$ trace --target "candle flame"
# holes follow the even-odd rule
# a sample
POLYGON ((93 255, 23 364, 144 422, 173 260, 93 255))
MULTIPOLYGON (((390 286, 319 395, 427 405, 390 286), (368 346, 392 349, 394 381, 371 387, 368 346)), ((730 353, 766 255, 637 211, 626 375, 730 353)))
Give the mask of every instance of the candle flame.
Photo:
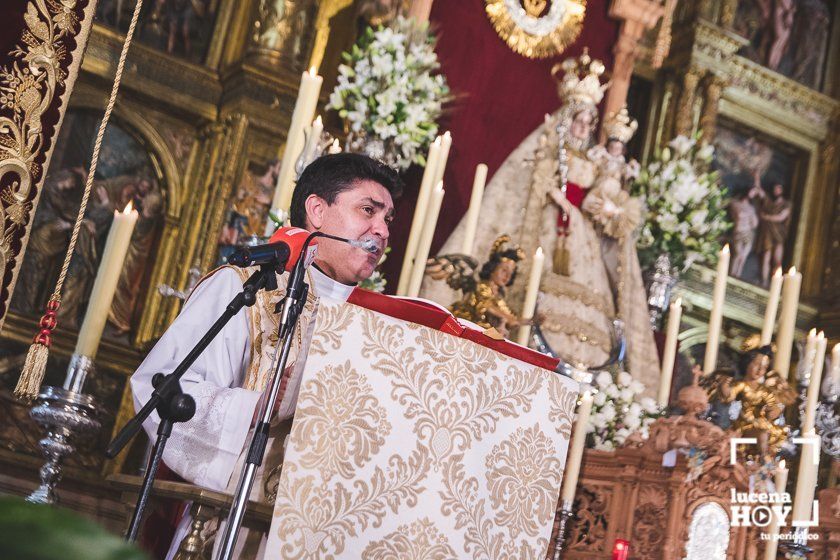
POLYGON ((443 136, 447 138, 451 138, 451 134, 450 131, 446 131, 443 136))
POLYGON ((776 278, 781 276, 782 275, 782 271, 781 267, 778 267, 774 273, 773 277, 776 278))
POLYGON ((313 124, 317 123, 317 124, 321 125, 322 123, 322 117, 319 115, 318 115, 315 120, 313 124))
POLYGON ((535 252, 535 257, 538 256, 543 256, 543 250, 541 246, 537 248, 535 252))
POLYGON ((793 266, 789 269, 789 273, 788 274, 792 276, 796 274, 796 270, 795 266, 793 266))
POLYGON ((317 75, 317 67, 313 65, 310 68, 308 71, 309 74, 313 76, 317 75))
POLYGON ((779 468, 780 470, 784 470, 785 468, 786 462, 783 458, 783 460, 781 460, 779 464, 779 468))
POLYGON ((729 245, 730 244, 727 244, 722 248, 721 253, 728 253, 730 252, 729 245))
POLYGON ((127 215, 133 211, 133 201, 129 201, 128 203, 122 212, 122 214, 123 214, 127 215))
POLYGON ((682 298, 680 295, 675 301, 673 305, 678 308, 681 307, 682 307, 682 298))

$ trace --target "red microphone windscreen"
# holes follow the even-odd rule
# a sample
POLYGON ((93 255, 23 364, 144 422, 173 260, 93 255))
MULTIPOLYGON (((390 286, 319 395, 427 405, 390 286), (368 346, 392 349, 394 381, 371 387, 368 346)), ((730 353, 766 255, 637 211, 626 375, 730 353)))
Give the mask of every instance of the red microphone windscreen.
MULTIPOLYGON (((304 244, 311 233, 305 229, 294 227, 284 227, 277 230, 270 238, 269 243, 282 242, 286 243, 290 249, 290 256, 285 267, 286 272, 290 272, 299 259, 304 244)), ((311 252, 317 244, 318 238, 314 238, 310 243, 309 248, 311 252)))

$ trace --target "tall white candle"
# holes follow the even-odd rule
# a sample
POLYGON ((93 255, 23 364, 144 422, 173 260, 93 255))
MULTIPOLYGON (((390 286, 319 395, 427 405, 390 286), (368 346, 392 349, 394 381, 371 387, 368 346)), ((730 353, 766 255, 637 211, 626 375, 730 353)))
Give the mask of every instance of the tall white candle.
MULTIPOLYGON (((538 247, 534 254, 524 300, 523 304, 522 317, 525 319, 532 319, 534 315, 542 275, 544 266, 544 253, 542 248, 538 247)), ((527 346, 531 330, 531 325, 522 325, 519 329, 517 341, 520 345, 527 346)))
POLYGON ((452 143, 452 137, 450 132, 446 131, 441 137, 441 145, 439 158, 436 164, 433 185, 436 185, 444 179, 444 175, 452 143))
POLYGON ((295 177, 295 164, 304 146, 304 127, 313 120, 323 79, 314 68, 302 73, 300 85, 283 152, 280 171, 277 180, 272 205, 273 209, 288 211, 293 193, 295 177))
POLYGON ((419 293, 425 271, 426 264, 429 254, 443 198, 445 193, 442 182, 439 182, 432 194, 428 210, 419 243, 414 265, 412 270, 410 283, 407 295, 411 297, 417 297, 419 293))
POLYGON ((440 154, 442 138, 438 137, 430 146, 416 204, 401 270, 397 291, 397 295, 407 295, 418 245, 423 231, 428 205, 435 183, 433 183, 440 154))
POLYGON ((709 331, 704 360, 704 364, 703 369, 705 374, 710 374, 716 367, 720 337, 723 310, 725 298, 730 258, 729 246, 725 245, 719 254, 719 258, 713 292, 709 323, 709 331))
POLYGON ((670 304, 669 311, 665 343, 661 367, 660 383, 657 398, 657 402, 662 408, 668 405, 671 387, 671 383, 676 356, 676 352, 682 312, 682 303, 681 298, 679 298, 670 304))
POLYGON ((309 161, 313 160, 318 147, 323 129, 323 123, 320 115, 315 119, 310 127, 308 127, 308 132, 305 145, 303 151, 305 161, 309 161))
POLYGON ((476 232, 480 215, 480 209, 482 201, 487 177, 488 167, 484 163, 477 165, 476 169, 470 203, 466 216, 465 230, 461 253, 468 255, 472 255, 476 232))
MULTIPOLYGON (((777 560, 778 538, 779 528, 781 523, 779 519, 774 515, 767 530, 770 540, 766 541, 764 556, 764 560, 777 560)), ((783 459, 777 468, 774 483, 776 493, 782 495, 785 491, 788 475, 788 469, 785 468, 785 462, 783 459)))
POLYGON ((774 363, 774 368, 782 377, 787 377, 790 373, 790 361, 798 307, 802 276, 793 266, 784 277, 782 291, 782 297, 778 331, 776 338, 776 344, 777 348, 774 363))
POLYGON ((573 502, 579 476, 587 431, 587 427, 592 407, 593 398, 591 392, 585 391, 581 398, 581 403, 578 410, 565 470, 563 477, 563 481, 561 493, 561 497, 564 502, 573 502))
POLYGON ((805 414, 802 426, 802 432, 806 433, 814 430, 816 408, 818 403, 827 343, 824 333, 822 331, 817 334, 813 360, 811 368, 810 379, 806 397, 805 410, 805 414))
POLYGON ((831 358, 831 371, 830 378, 835 395, 840 389, 840 343, 834 345, 831 358))
POLYGON ((820 440, 813 430, 809 432, 803 432, 803 437, 808 441, 800 446, 800 457, 793 509, 792 520, 799 521, 810 521, 813 509, 813 501, 818 477, 820 445, 820 440))
POLYGON ((768 298, 760 339, 760 344, 764 346, 771 343, 775 325, 782 285, 782 273, 781 268, 778 268, 772 277, 769 289, 768 298))
POLYGON ((132 203, 130 202, 122 212, 114 211, 114 218, 109 231, 104 249, 74 352, 76 354, 95 358, 116 290, 126 254, 130 244, 132 233, 139 216, 138 212, 132 208, 132 203))

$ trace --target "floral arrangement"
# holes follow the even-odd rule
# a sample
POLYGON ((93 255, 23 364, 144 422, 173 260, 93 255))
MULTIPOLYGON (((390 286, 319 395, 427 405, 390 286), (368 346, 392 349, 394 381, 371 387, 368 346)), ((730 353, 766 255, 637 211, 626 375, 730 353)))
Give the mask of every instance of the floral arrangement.
POLYGON ((651 266, 660 254, 668 254, 672 264, 680 270, 685 270, 694 262, 714 263, 721 248, 721 239, 732 226, 727 213, 728 197, 720 184, 717 172, 709 170, 714 154, 714 146, 699 142, 699 135, 690 138, 680 135, 673 139, 655 160, 642 170, 632 187, 633 194, 639 196, 645 201, 647 208, 638 243, 639 253, 643 266, 651 266))
POLYGON ((350 51, 343 53, 345 63, 339 66, 338 82, 330 97, 328 108, 335 109, 345 122, 349 135, 367 142, 374 140, 382 143, 386 162, 405 170, 412 162, 424 165, 426 149, 438 133, 437 120, 442 112, 442 107, 449 97, 449 90, 445 77, 437 72, 440 66, 434 47, 436 38, 428 30, 428 23, 421 24, 412 19, 398 17, 387 26, 368 27, 350 51))
POLYGON ((631 434, 638 433, 644 439, 648 438, 650 425, 661 413, 654 399, 647 397, 639 398, 645 387, 626 372, 621 372, 614 378, 609 372, 601 372, 595 378, 595 385, 598 391, 594 396, 592 411, 586 433, 592 434, 591 438, 594 449, 610 451, 622 445, 631 434))

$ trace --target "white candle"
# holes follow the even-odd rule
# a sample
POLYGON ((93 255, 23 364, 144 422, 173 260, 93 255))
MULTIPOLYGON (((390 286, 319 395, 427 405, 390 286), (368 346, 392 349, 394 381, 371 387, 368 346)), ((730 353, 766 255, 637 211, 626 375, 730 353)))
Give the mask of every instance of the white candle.
MULTIPOLYGON (((769 535, 769 539, 766 543, 764 556, 764 560, 776 560, 777 556, 778 540, 778 530, 781 523, 779 519, 774 515, 766 532, 769 535)), ((780 495, 784 494, 788 476, 788 469, 785 468, 785 461, 781 460, 777 469, 774 481, 775 488, 775 492, 780 495)))
MULTIPOLYGON (((532 319, 534 315, 542 275, 544 266, 544 253, 542 248, 538 246, 533 257, 530 273, 523 304, 522 317, 525 319, 532 319)), ((520 345, 527 346, 531 330, 531 325, 522 325, 519 329, 517 341, 520 345)))
POLYGON ((428 22, 433 1, 434 0, 411 0, 408 10, 409 17, 413 18, 419 22, 428 22))
POLYGON ((303 152, 305 157, 305 161, 310 162, 314 159, 324 127, 322 121, 320 114, 308 129, 308 136, 306 139, 306 143, 303 152))
POLYGON ((342 148, 341 147, 338 139, 334 139, 328 150, 329 155, 330 154, 337 154, 342 152, 342 148))
POLYGON ((820 438, 812 431, 803 433, 803 437, 808 439, 807 443, 803 443, 800 447, 800 457, 793 509, 792 520, 799 521, 810 521, 813 509, 813 501, 818 477, 819 463, 819 454, 820 438))
POLYGON ((441 137, 440 155, 435 167, 435 172, 433 184, 435 185, 443 180, 452 142, 451 132, 447 131, 441 137))
POLYGON ((682 305, 681 298, 679 298, 670 304, 669 309, 666 337, 661 367, 660 384, 657 398, 657 402, 662 408, 668 405, 671 387, 671 383, 674 367, 682 310, 682 305))
POLYGON ((782 273, 781 268, 778 268, 772 277, 768 295, 768 300, 763 323, 760 341, 761 347, 771 343, 775 325, 782 285, 782 273))
POLYGON ((709 331, 704 360, 704 364, 703 369, 705 374, 709 374, 715 370, 717 360, 723 309, 725 298, 730 258, 730 253, 728 243, 720 252, 713 292, 709 323, 709 331))
POLYGON ((477 166, 476 169, 470 203, 466 216, 465 231, 462 247, 462 253, 468 255, 472 255, 473 249, 479 218, 481 205, 483 197, 488 171, 488 166, 482 163, 477 166))
POLYGON ((814 430, 815 414, 819 398, 822 375, 827 343, 824 333, 821 331, 816 337, 815 349, 811 368, 810 379, 806 397, 805 414, 802 426, 802 433, 810 432, 814 430))
POLYGON ((571 443, 569 449, 569 453, 563 478, 561 497, 564 502, 572 503, 575 495, 582 459, 587 431, 587 427, 591 411, 593 398, 591 392, 587 391, 582 395, 580 407, 578 411, 571 443))
POLYGON ((95 358, 103 331, 105 326, 134 228, 139 216, 138 212, 132 208, 132 203, 130 202, 122 212, 114 211, 114 218, 109 231, 104 249, 74 352, 76 354, 95 358))
POLYGON ((438 218, 443 198, 445 193, 442 182, 439 182, 432 194, 428 210, 419 243, 414 265, 412 271, 407 295, 411 297, 417 297, 419 293, 425 271, 426 264, 437 223, 438 218))
POLYGON ((314 68, 302 73, 298 95, 295 105, 282 156, 281 168, 277 180, 271 208, 278 210, 288 211, 293 193, 295 177, 295 164, 304 146, 304 127, 313 119, 323 79, 314 68))
POLYGON ((784 277, 782 291, 782 297, 778 331, 776 338, 776 344, 777 348, 774 363, 774 368, 782 377, 787 377, 790 373, 790 361, 796 321, 802 276, 793 266, 784 277))
POLYGON ((416 204, 401 270, 397 291, 397 295, 407 295, 411 279, 411 275, 419 241, 423 231, 428 205, 434 185, 435 170, 440 154, 441 140, 439 136, 430 146, 426 160, 426 164, 416 204))
POLYGON ((840 389, 840 343, 834 345, 832 350, 831 365, 831 371, 830 378, 833 390, 836 392, 840 389))

